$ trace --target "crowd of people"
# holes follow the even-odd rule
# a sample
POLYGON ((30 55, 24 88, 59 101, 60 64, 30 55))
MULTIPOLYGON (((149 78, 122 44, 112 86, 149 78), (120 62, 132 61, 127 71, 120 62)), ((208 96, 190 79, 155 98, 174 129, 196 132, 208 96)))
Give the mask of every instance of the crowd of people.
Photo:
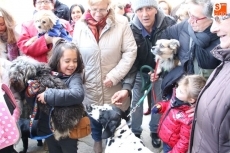
MULTIPOLYGON (((20 118, 29 118, 35 102, 55 107, 70 107, 78 104, 86 106, 93 105, 113 104, 128 115, 131 110, 131 116, 127 120, 131 130, 141 140, 143 115, 151 114, 149 125, 152 147, 157 148, 163 147, 163 153, 174 153, 217 152, 224 153, 230 151, 229 126, 229 120, 228 71, 230 43, 230 31, 228 27, 230 23, 230 7, 225 14, 217 14, 213 9, 217 0, 187 0, 173 8, 167 0, 132 0, 128 2, 108 0, 87 0, 88 5, 87 9, 81 4, 74 4, 69 7, 58 0, 33 0, 34 16, 44 11, 49 11, 56 15, 55 25, 61 24, 61 28, 43 33, 38 33, 37 21, 33 19, 23 22, 20 26, 16 23, 14 18, 9 12, 10 8, 4 8, 0 6, 0 82, 7 85, 11 90, 17 102, 16 107, 20 114, 20 118), (33 93, 39 89, 40 85, 30 86, 25 90, 17 92, 10 83, 8 73, 12 63, 18 56, 29 56, 39 62, 47 63, 50 68, 66 85, 66 89, 59 89, 47 88, 44 92, 30 96, 29 92, 33 93), (167 72, 156 74, 153 69, 159 64, 155 61, 155 56, 151 51, 158 39, 175 39, 179 41, 180 45, 174 57, 180 61, 180 65, 167 72), (144 113, 143 102, 139 104, 140 100, 144 95, 147 89, 142 87, 146 81, 153 86, 148 95, 149 109, 144 113), (60 36, 53 36, 62 29, 70 36, 72 40, 66 40, 60 36), (142 66, 148 66, 152 70, 142 70, 142 66), (20 31, 16 31, 16 24, 20 31)), ((48 115, 39 110, 38 116, 37 135, 51 135, 44 139, 50 153, 76 153, 78 149, 78 139, 73 139, 66 137, 57 141, 52 133, 48 115)), ((103 153, 102 140, 103 126, 89 116, 92 138, 94 142, 93 151, 97 153, 103 153)), ((0 117, 0 133, 0 153, 17 153, 12 144, 2 148, 2 142, 6 139, 8 132, 4 130, 3 122, 0 117)), ((222 3, 230 4, 227 0, 221 0, 222 3)), ((4 96, 6 102, 9 107, 9 100, 4 96)), ((18 123, 19 117, 13 120, 18 123)), ((42 145, 41 140, 37 143, 42 145)))

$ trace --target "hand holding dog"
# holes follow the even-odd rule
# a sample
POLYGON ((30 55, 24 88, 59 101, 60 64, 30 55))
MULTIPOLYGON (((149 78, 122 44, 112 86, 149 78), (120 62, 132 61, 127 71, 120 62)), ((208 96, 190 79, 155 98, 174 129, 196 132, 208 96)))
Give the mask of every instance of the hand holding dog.
POLYGON ((119 106, 122 105, 123 102, 128 98, 129 94, 128 90, 121 90, 119 91, 118 91, 113 95, 111 99, 112 103, 119 106))
MULTIPOLYGON (((44 98, 44 93, 45 91, 37 95, 37 100, 43 104, 46 104, 46 102, 44 98)), ((48 89, 47 87, 46 89, 48 89)))
POLYGON ((160 112, 159 111, 161 110, 161 105, 159 104, 155 104, 152 109, 152 113, 156 114, 160 112))

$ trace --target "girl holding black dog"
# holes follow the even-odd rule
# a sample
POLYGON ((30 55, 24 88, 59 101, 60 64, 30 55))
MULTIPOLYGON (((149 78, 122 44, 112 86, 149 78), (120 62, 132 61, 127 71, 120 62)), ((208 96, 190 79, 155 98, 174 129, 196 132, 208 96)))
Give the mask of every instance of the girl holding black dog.
MULTIPOLYGON (((53 53, 49 61, 49 65, 51 68, 51 70, 55 72, 55 76, 59 78, 65 83, 68 88, 66 89, 60 89, 48 88, 43 92, 37 95, 37 102, 45 104, 54 107, 58 106, 61 107, 77 105, 82 106, 82 102, 84 98, 84 92, 82 84, 83 84, 81 77, 81 73, 83 70, 83 65, 80 54, 77 47, 73 43, 67 42, 64 40, 60 39, 56 44, 53 49, 53 53)), ((49 153, 77 153, 77 139, 73 139, 66 137, 56 140, 56 136, 52 135, 46 139, 48 145, 49 153)), ((40 114, 37 128, 38 132, 37 134, 42 136, 51 134, 52 132, 50 126, 49 114, 39 111, 40 114)), ((28 92, 32 91, 27 87, 28 92)), ((37 91, 37 88, 32 90, 37 91)), ((63 121, 62 120, 63 124, 67 121, 63 121)))

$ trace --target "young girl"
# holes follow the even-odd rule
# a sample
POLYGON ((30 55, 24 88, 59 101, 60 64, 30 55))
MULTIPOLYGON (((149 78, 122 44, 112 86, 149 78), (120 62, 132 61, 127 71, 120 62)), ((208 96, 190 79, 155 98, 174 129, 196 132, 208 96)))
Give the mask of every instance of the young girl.
MULTIPOLYGON (((11 139, 8 140, 9 136, 12 138, 11 132, 13 132, 13 126, 12 128, 8 127, 5 126, 7 125, 3 123, 8 121, 4 120, 7 119, 3 116, 0 116, 0 149, 0 153, 17 153, 17 151, 15 151, 13 145, 7 146, 9 145, 5 142, 9 141, 12 142, 12 139, 11 139), (8 132, 7 130, 8 128, 8 132), (10 129, 10 133, 9 131, 10 129)), ((16 101, 16 103, 12 102, 10 98, 7 94, 4 94, 3 96, 10 112, 12 115, 13 113, 13 119, 16 123, 17 122, 20 116, 21 112, 21 99, 18 93, 11 89, 12 92, 16 101), (15 108, 12 104, 14 103, 17 106, 15 108)), ((10 87, 9 82, 8 71, 11 65, 11 62, 3 58, 0 58, 0 87, 1 89, 1 84, 4 84, 10 87)), ((14 136, 20 138, 19 135, 20 134, 16 135, 16 131, 14 135, 14 136)), ((1 108, 0 113, 1 114, 5 114, 3 113, 1 108)), ((15 129, 18 130, 19 132, 19 129, 15 129)), ((6 90, 5 93, 7 93, 6 90)), ((14 124, 10 123, 12 124, 11 126, 14 124)), ((9 122, 9 119, 8 120, 9 122)))
MULTIPOLYGON (((49 88, 42 93, 37 95, 37 100, 42 103, 47 104, 51 106, 69 106, 78 104, 82 104, 84 97, 84 92, 82 84, 81 73, 83 70, 83 65, 80 54, 77 47, 73 43, 67 42, 61 39, 56 43, 56 45, 53 50, 53 53, 49 61, 49 65, 51 68, 51 70, 59 73, 58 76, 67 85, 68 89, 53 89, 49 88)), ((47 140, 48 148, 50 153, 77 153, 77 139, 63 138, 58 141, 53 137, 55 136, 51 136, 46 139, 47 140)), ((38 135, 47 135, 51 133, 49 125, 49 119, 48 115, 41 111, 40 113, 38 127, 38 135)))
POLYGON ((206 81, 204 77, 197 75, 188 75, 183 78, 179 81, 178 86, 176 89, 176 93, 175 94, 175 89, 173 95, 170 101, 166 102, 160 102, 153 106, 152 111, 154 113, 163 113, 159 124, 158 131, 159 136, 163 142, 163 147, 164 153, 186 153, 188 149, 189 140, 191 125, 193 118, 188 117, 188 116, 189 115, 184 112, 189 109, 195 105, 198 96, 200 92, 204 86, 206 81))

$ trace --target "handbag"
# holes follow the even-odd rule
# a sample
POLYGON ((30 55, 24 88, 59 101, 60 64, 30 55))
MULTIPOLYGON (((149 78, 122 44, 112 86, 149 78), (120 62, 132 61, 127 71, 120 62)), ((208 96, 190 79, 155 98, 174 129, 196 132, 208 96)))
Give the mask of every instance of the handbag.
POLYGON ((88 116, 86 115, 86 111, 85 114, 75 126, 71 131, 70 129, 69 136, 72 139, 77 139, 82 138, 87 136, 91 133, 90 120, 88 116))
POLYGON ((16 107, 18 107, 15 99, 12 93, 8 87, 4 84, 0 84, 1 85, 0 94, 0 132, 0 150, 6 147, 14 144, 18 141, 20 137, 20 133, 16 123, 17 119, 19 115, 17 114, 19 113, 17 109, 19 109, 16 107), (13 104, 10 104, 15 108, 12 113, 12 116, 7 104, 7 102, 4 97, 4 95, 6 95, 9 97, 10 101, 7 101, 13 104))

